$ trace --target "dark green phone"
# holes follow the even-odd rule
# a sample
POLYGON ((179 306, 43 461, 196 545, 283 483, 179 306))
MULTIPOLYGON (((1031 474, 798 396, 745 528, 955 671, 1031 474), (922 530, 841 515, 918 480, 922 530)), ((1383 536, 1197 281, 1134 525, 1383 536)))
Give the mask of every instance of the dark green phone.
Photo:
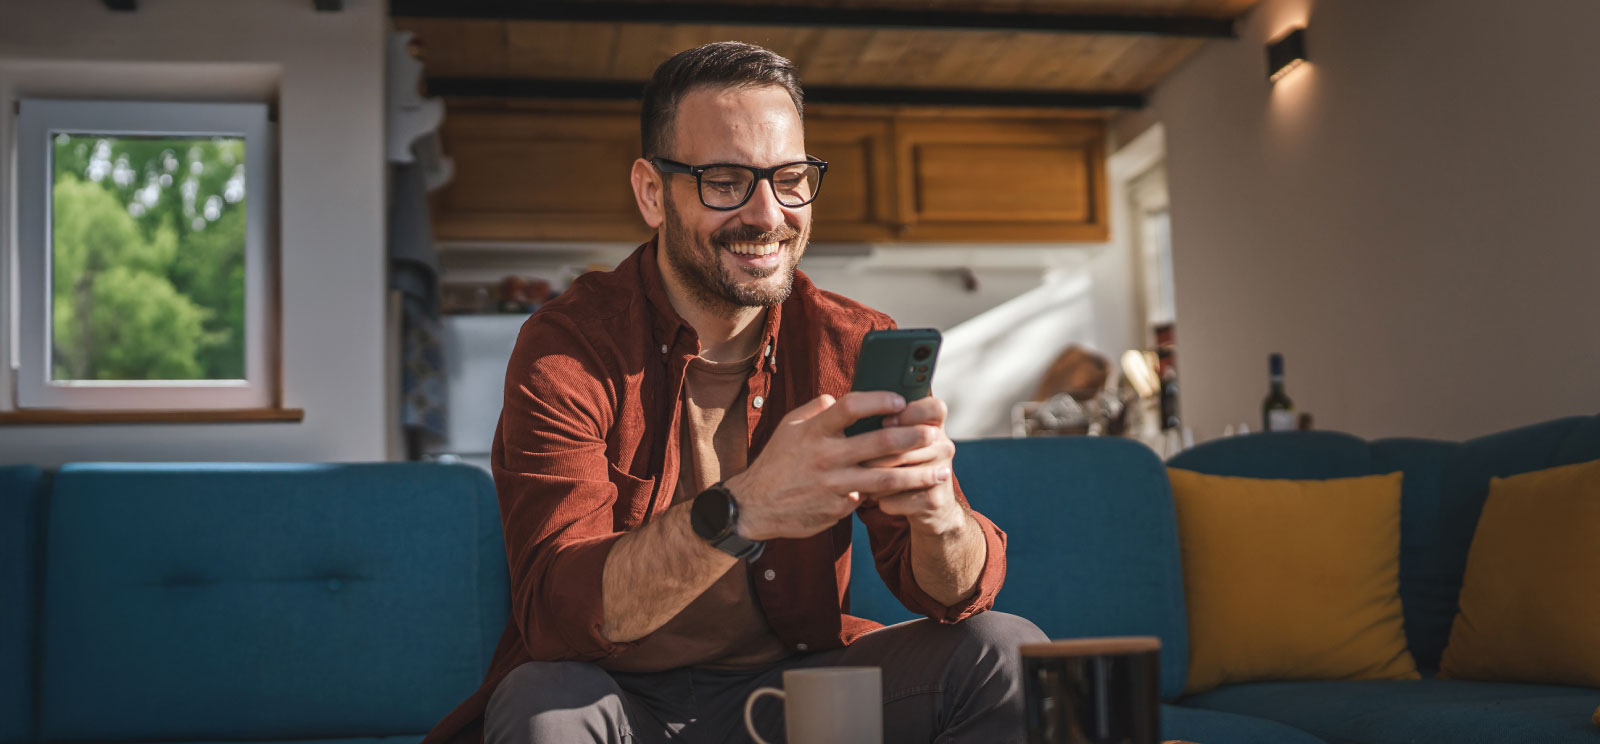
MULTIPOLYGON (((851 391, 892 391, 900 394, 908 403, 928 396, 942 338, 937 329, 897 329, 871 331, 865 334, 855 368, 851 391)), ((858 420, 844 431, 847 437, 881 428, 882 416, 872 416, 858 420)))

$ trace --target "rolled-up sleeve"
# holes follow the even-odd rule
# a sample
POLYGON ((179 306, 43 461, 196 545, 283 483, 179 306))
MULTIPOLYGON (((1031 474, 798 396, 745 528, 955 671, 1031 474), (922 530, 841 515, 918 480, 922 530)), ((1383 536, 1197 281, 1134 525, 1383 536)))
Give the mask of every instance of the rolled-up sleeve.
MULTIPOLYGON (((1005 558, 1006 536, 992 521, 975 511, 968 510, 982 531, 986 545, 986 555, 975 589, 971 595, 956 605, 945 605, 926 593, 915 578, 912 565, 909 524, 904 517, 884 513, 873 504, 856 511, 867 527, 876 568, 889 589, 909 611, 942 623, 954 623, 993 607, 994 601, 1003 584, 1006 569, 1005 558)), ((955 497, 964 508, 969 506, 959 483, 954 483, 955 497)))
POLYGON ((602 579, 609 552, 621 536, 613 517, 619 491, 609 478, 605 435, 614 421, 614 397, 592 348, 560 314, 535 314, 522 329, 507 368, 503 408, 492 452, 492 469, 499 498, 509 570, 512 618, 532 659, 545 661, 592 660, 618 654, 637 643, 610 643, 600 631, 604 616, 602 579))

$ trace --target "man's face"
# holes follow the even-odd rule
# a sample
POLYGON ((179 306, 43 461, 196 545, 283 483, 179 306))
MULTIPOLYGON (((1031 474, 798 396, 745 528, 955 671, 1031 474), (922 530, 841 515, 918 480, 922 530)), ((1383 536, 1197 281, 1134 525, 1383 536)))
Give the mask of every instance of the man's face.
MULTIPOLYGON (((676 284, 705 308, 731 312, 742 307, 766 307, 782 303, 790 294, 795 270, 809 239, 811 206, 792 208, 779 205, 768 181, 759 182, 747 203, 733 211, 712 210, 701 203, 694 176, 663 173, 665 219, 661 245, 676 284)), ((806 160, 802 124, 788 92, 778 86, 719 89, 703 88, 689 92, 680 102, 673 129, 674 147, 663 157, 692 165, 727 163, 764 167, 806 160)))

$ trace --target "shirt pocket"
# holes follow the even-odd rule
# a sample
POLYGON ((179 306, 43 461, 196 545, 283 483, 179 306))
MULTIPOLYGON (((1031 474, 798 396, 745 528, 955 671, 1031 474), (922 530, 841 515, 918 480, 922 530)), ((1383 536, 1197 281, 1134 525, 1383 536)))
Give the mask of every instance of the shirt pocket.
POLYGON ((617 498, 614 507, 614 522, 618 531, 632 530, 642 524, 648 516, 653 503, 657 478, 642 479, 622 471, 613 464, 608 463, 608 478, 617 490, 617 498))

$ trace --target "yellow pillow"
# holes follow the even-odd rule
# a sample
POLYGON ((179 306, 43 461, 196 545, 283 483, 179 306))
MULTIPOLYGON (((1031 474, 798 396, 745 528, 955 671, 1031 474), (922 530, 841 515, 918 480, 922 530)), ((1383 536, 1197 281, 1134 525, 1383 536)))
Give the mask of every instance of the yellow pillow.
POLYGON ((1469 552, 1456 618, 1441 663, 1441 677, 1600 687, 1600 544, 1600 462, 1596 461, 1493 479, 1469 552))
POLYGON ((1188 616, 1190 661, 1187 694, 1233 683, 1268 680, 1418 679, 1415 664, 1406 644, 1398 585, 1401 473, 1321 481, 1300 481, 1212 476, 1179 469, 1168 469, 1176 503, 1188 616))

